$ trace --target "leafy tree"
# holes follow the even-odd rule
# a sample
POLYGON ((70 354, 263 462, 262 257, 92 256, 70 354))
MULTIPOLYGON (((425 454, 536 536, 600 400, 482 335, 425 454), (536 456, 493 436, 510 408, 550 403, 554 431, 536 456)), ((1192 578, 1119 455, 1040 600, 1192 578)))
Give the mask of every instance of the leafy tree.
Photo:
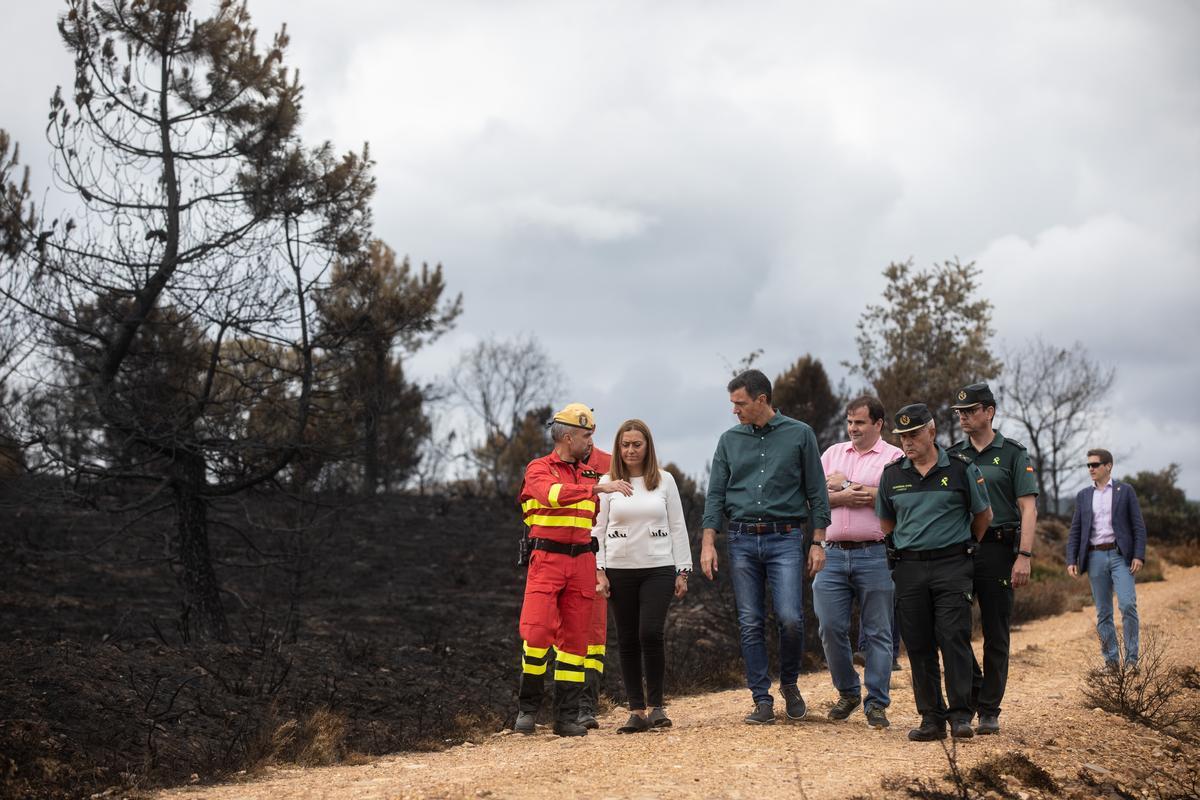
POLYGON ((442 335, 461 312, 461 295, 443 304, 445 285, 441 266, 414 271, 407 259, 397 264, 395 252, 381 241, 374 239, 358 257, 335 264, 331 286, 317 296, 323 333, 336 341, 329 345, 344 361, 338 376, 338 393, 345 415, 358 433, 355 450, 361 455, 363 493, 372 494, 379 488, 403 482, 416 464, 418 446, 430 428, 422 410, 423 389, 404 380, 400 359, 442 335))
POLYGON ((184 628, 206 637, 228 638, 229 630, 209 550, 208 505, 216 497, 235 495, 275 480, 306 448, 321 344, 313 335, 313 293, 325 283, 333 262, 363 251, 368 240, 373 182, 368 153, 337 155, 329 144, 308 149, 299 139, 301 85, 284 63, 286 31, 261 49, 244 2, 223 0, 206 16, 193 13, 189 1, 70 0, 58 28, 76 63, 73 96, 54 92, 48 129, 57 184, 78 197, 82 216, 63 225, 24 226, 18 259, 33 282, 27 291, 11 291, 5 296, 41 322, 38 343, 51 356, 61 353, 74 390, 86 390, 91 412, 104 428, 106 455, 43 453, 97 486, 145 487, 134 508, 151 508, 166 499, 175 516, 175 535, 169 547, 183 594, 184 628))
POLYGON ((994 379, 1002 368, 990 350, 992 303, 977 297, 979 271, 973 263, 962 264, 956 259, 923 271, 915 271, 911 261, 891 264, 882 272, 887 281, 882 304, 868 306, 857 324, 858 363, 846 365, 868 382, 888 410, 897 409, 908 403, 926 402, 934 416, 940 438, 947 444, 957 438, 957 420, 951 408, 953 393, 966 384, 994 379))
POLYGON ((1038 478, 1040 510, 1058 513, 1061 499, 1070 491, 1074 477, 1083 475, 1078 468, 1087 449, 1086 437, 1103 412, 1103 402, 1115 378, 1115 369, 1106 368, 1090 356, 1085 347, 1077 342, 1070 349, 1051 345, 1035 337, 1007 355, 1000 412, 1017 423, 1020 437, 1028 449, 1038 478))
POLYGON ((1200 510, 1195 503, 1188 500, 1183 490, 1177 485, 1180 469, 1178 464, 1173 463, 1159 471, 1141 471, 1132 476, 1127 476, 1122 480, 1132 486, 1136 492, 1146 525, 1148 534, 1158 540, 1179 542, 1200 540, 1200 510))
POLYGON ((822 451, 840 438, 844 407, 846 398, 834 393, 827 374, 821 361, 807 353, 774 379, 773 386, 773 404, 778 410, 786 415, 807 423, 815 430, 822 451))

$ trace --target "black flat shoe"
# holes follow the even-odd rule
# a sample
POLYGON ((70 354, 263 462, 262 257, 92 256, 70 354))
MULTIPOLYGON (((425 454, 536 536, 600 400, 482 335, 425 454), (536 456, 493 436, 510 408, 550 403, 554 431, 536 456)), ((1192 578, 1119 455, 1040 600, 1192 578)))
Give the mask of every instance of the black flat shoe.
POLYGON ((631 714, 629 720, 615 731, 619 734, 630 734, 645 731, 651 727, 647 719, 637 714, 631 714))
POLYGON ((664 728, 671 727, 673 723, 661 707, 655 707, 650 712, 646 720, 652 728, 664 728))

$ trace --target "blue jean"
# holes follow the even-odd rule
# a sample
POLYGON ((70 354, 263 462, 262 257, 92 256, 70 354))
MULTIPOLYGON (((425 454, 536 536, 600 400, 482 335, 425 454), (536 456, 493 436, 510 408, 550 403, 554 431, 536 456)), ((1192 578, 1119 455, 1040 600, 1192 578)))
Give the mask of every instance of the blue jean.
POLYGON ((802 531, 798 530, 786 533, 749 534, 729 532, 728 549, 747 682, 756 703, 772 703, 765 632, 766 613, 765 594, 769 583, 775 616, 778 624, 780 646, 780 686, 795 685, 800 671, 804 637, 803 602, 803 574, 805 566, 802 531))
MULTIPOLYGON (((893 621, 891 631, 891 637, 893 644, 892 654, 893 662, 897 661, 899 657, 901 639, 898 627, 898 614, 895 613, 895 604, 893 604, 893 621)), ((860 619, 859 628, 859 633, 855 650, 860 653, 865 653, 866 649, 866 631, 860 619)))
POLYGON ((1102 654, 1106 663, 1117 663, 1119 656, 1113 610, 1113 594, 1115 589, 1122 622, 1125 658, 1126 664, 1136 664, 1139 652, 1139 621, 1136 603, 1135 579, 1124 558, 1116 549, 1106 551, 1091 550, 1088 555, 1087 570, 1097 614, 1096 628, 1100 640, 1102 654))
POLYGON ((819 632, 833 684, 841 695, 861 696, 861 682, 853 663, 849 634, 852 602, 857 598, 861 611, 860 624, 865 642, 864 652, 866 659, 864 675, 867 692, 865 708, 890 706, 889 687, 893 655, 894 588, 884 546, 880 543, 861 549, 843 549, 827 546, 825 567, 813 580, 814 609, 819 621, 819 632))

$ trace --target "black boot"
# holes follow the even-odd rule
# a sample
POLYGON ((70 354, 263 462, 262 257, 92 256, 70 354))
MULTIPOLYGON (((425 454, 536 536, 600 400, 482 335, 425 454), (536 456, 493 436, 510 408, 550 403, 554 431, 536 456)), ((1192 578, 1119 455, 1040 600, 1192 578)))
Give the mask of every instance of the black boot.
POLYGON ((582 736, 587 735, 588 729, 578 722, 580 711, 580 701, 585 689, 582 682, 555 680, 555 719, 553 727, 554 734, 560 736, 582 736))
POLYGON ((596 718, 601 678, 601 674, 594 670, 588 668, 585 672, 584 690, 580 699, 580 708, 577 723, 588 729, 596 729, 600 727, 596 718))

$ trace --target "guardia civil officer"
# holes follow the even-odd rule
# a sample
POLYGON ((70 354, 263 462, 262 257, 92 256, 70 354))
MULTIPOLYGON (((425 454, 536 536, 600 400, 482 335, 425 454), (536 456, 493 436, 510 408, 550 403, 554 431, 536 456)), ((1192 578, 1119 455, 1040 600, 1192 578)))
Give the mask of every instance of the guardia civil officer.
POLYGON ((959 454, 950 454, 936 444, 936 426, 926 404, 918 403, 902 407, 894 418, 904 457, 884 467, 877 496, 876 511, 888 540, 902 637, 909 655, 915 701, 923 722, 907 734, 911 741, 932 741, 945 738, 948 721, 953 738, 970 738, 975 734, 971 726, 971 615, 975 545, 992 518, 983 476, 971 460, 959 454), (939 650, 945 669, 945 698, 938 660, 939 650))
POLYGON ((977 383, 962 388, 955 397, 953 405, 966 438, 949 449, 971 459, 983 474, 994 516, 975 553, 974 591, 979 603, 984 644, 982 666, 973 658, 972 706, 980 716, 975 732, 981 735, 998 733, 1000 711, 1008 674, 1010 629, 1015 587, 1025 585, 1029 579, 1037 516, 1036 503, 1039 487, 1025 447, 1014 439, 1007 438, 993 428, 996 406, 994 395, 986 383, 977 383))

